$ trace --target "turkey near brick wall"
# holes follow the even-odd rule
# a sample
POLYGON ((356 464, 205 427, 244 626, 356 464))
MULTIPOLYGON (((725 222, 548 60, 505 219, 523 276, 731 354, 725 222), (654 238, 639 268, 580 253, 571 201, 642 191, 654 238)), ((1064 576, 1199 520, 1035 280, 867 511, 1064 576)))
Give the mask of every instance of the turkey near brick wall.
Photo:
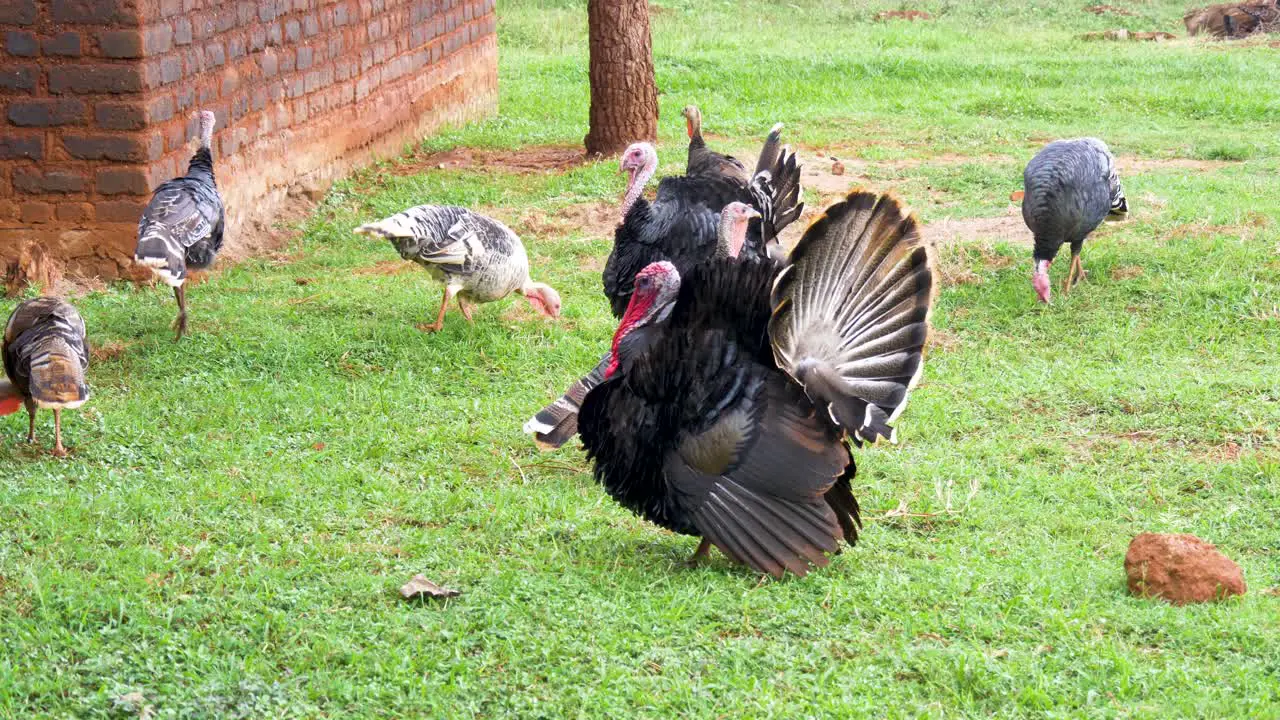
POLYGON ((0 381, 0 415, 11 414, 24 404, 29 416, 28 442, 35 443, 35 425, 37 408, 52 409, 55 419, 55 443, 53 454, 60 456, 66 455, 61 436, 61 410, 79 408, 89 397, 84 375, 89 363, 89 349, 84 322, 77 310, 67 302, 53 297, 39 297, 20 303, 10 316, 3 335, 2 356, 7 380, 0 381))
POLYGON ((173 288, 180 311, 174 323, 177 339, 181 339, 187 329, 185 286, 189 269, 206 269, 212 265, 223 244, 225 219, 223 203, 215 182, 211 149, 215 118, 214 112, 204 111, 199 114, 200 132, 200 145, 190 161, 186 175, 162 183, 155 191, 139 222, 135 261, 150 268, 157 277, 173 288))

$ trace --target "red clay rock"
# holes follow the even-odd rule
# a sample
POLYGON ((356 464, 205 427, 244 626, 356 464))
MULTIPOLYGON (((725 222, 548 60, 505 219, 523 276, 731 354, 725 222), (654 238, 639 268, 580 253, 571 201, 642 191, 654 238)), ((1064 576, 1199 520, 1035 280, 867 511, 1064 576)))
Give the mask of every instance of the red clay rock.
POLYGON ((1141 597, 1160 597, 1176 605, 1220 600, 1232 595, 1242 595, 1247 591, 1241 568, 1210 544, 1192 535, 1144 533, 1139 535, 1131 542, 1125 558, 1125 566, 1130 594, 1141 597))

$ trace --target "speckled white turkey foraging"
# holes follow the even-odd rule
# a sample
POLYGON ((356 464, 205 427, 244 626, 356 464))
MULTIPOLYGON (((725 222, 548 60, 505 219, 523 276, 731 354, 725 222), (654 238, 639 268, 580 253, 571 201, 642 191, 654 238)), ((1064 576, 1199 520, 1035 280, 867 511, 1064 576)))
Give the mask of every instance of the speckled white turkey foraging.
POLYGON ((445 285, 443 298, 435 323, 418 327, 431 333, 441 329, 449 300, 456 296, 460 310, 468 322, 472 322, 472 303, 486 303, 503 298, 513 292, 521 293, 534 309, 549 317, 559 317, 561 302, 558 293, 547 284, 531 281, 527 254, 519 237, 501 222, 460 207, 423 205, 354 229, 357 234, 388 238, 403 258, 420 264, 445 285))
POLYGON ((1033 285, 1040 300, 1047 303, 1050 298, 1049 267, 1064 242, 1071 246, 1071 263, 1063 290, 1064 294, 1086 276, 1079 258, 1085 238, 1107 217, 1123 217, 1128 209, 1113 157, 1105 143, 1095 137, 1051 142, 1030 161, 1024 172, 1023 218, 1034 236, 1033 263, 1033 285))
POLYGON ((214 112, 204 111, 199 114, 200 124, 200 145, 190 161, 187 174, 160 184, 139 221, 135 262, 146 266, 165 283, 173 287, 180 311, 174 325, 179 340, 187 330, 187 316, 184 286, 189 269, 205 269, 212 265, 223 243, 224 207, 215 183, 211 147, 215 118, 214 112))

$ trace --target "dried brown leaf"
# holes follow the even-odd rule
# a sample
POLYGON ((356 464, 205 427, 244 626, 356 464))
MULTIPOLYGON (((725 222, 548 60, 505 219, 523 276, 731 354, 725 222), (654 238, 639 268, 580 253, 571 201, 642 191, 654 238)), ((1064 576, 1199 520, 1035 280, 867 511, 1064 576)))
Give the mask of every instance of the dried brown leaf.
POLYGON ((400 588, 400 594, 407 600, 418 598, 447 598, 459 596, 460 591, 440 586, 428 579, 423 574, 418 574, 400 588))

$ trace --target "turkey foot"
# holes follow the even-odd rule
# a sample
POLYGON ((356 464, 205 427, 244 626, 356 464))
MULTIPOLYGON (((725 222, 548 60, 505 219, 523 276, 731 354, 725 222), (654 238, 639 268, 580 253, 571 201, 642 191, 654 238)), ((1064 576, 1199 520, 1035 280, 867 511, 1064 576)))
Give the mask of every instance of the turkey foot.
POLYGON ((693 555, 686 561, 686 565, 690 567, 697 567, 702 560, 709 558, 709 553, 711 546, 711 541, 704 537, 693 555))
POLYGON ((474 307, 465 303, 459 295, 457 302, 459 309, 469 324, 474 324, 472 312, 473 312, 474 307))
POLYGON ((52 454, 57 457, 66 457, 68 453, 62 443, 61 436, 60 417, 61 409, 54 409, 55 427, 55 446, 52 451, 52 454))
POLYGON ((455 291, 450 287, 447 286, 444 291, 441 305, 435 322, 431 324, 419 324, 415 327, 421 331, 429 333, 435 333, 442 329, 447 306, 455 291))
POLYGON ((179 313, 172 326, 176 331, 175 342, 180 340, 187 333, 187 317, 185 297, 185 286, 179 285, 174 288, 175 297, 179 307, 179 313))

